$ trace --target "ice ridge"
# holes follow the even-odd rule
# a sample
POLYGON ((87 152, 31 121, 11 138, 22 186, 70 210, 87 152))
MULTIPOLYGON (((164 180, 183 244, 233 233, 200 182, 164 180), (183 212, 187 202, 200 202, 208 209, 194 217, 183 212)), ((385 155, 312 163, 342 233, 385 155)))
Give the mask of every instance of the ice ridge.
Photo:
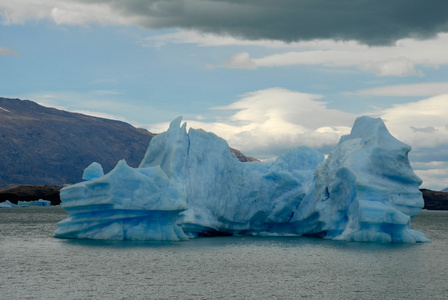
POLYGON ((109 173, 104 175, 100 164, 94 163, 84 170, 84 181, 61 189, 62 204, 69 216, 58 224, 54 237, 126 240, 182 240, 202 236, 231 235, 303 235, 350 241, 415 243, 429 241, 424 235, 411 228, 411 219, 420 213, 423 206, 423 198, 418 188, 421 183, 409 164, 408 155, 410 147, 395 139, 388 131, 382 120, 368 117, 361 117, 356 120, 350 135, 343 136, 326 160, 321 153, 306 147, 293 149, 280 156, 272 163, 261 162, 241 163, 230 151, 227 142, 214 134, 200 129, 186 129, 180 117, 172 121, 167 131, 153 138, 139 167, 131 168, 123 160, 109 173))

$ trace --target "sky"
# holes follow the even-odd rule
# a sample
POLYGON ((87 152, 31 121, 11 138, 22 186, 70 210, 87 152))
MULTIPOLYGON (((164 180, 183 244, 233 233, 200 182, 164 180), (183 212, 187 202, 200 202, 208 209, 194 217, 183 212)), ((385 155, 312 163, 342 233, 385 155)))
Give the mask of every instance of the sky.
POLYGON ((179 116, 191 127, 211 131, 228 141, 229 145, 249 155, 268 161, 293 147, 308 146, 328 154, 342 135, 349 133, 355 119, 363 115, 382 118, 392 135, 412 147, 409 157, 416 174, 423 180, 422 187, 438 190, 448 186, 448 0, 383 0, 275 0, 141 0, 129 1, 107 0, 0 0, 0 96, 32 100, 46 106, 124 121, 156 133, 165 132, 170 121, 179 116))

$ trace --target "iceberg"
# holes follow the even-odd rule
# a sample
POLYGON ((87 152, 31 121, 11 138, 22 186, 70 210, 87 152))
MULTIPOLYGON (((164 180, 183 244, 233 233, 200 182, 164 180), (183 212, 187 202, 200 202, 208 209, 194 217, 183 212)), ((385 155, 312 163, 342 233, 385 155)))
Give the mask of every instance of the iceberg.
POLYGON ((422 195, 418 188, 423 181, 414 174, 407 157, 411 147, 395 139, 389 132, 381 119, 376 119, 368 117, 360 117, 355 122, 350 135, 342 137, 340 141, 327 158, 316 170, 316 209, 321 217, 322 230, 327 238, 354 241, 387 242, 398 242, 411 243, 428 241, 423 234, 411 229, 411 219, 420 213, 424 205, 422 195))
POLYGON ((313 236, 338 240, 372 242, 391 242, 412 243, 429 241, 423 234, 411 228, 411 219, 419 214, 423 206, 423 198, 418 188, 422 182, 414 173, 409 163, 408 154, 410 147, 395 139, 388 131, 382 120, 368 117, 361 117, 356 120, 350 134, 343 137, 326 159, 322 154, 310 148, 304 147, 293 149, 280 156, 273 162, 240 162, 230 151, 227 142, 214 134, 200 129, 187 128, 180 117, 171 122, 168 130, 152 139, 139 168, 130 168, 123 159, 109 174, 104 174, 101 165, 93 162, 84 172, 84 181, 62 189, 60 193, 62 204, 69 216, 60 222, 54 236, 58 238, 73 238, 127 240, 171 240, 175 241, 204 236, 236 235, 297 236, 313 236))
POLYGON ((42 199, 38 199, 40 200, 24 201, 18 201, 18 203, 16 204, 12 203, 8 200, 5 201, 0 203, 0 208, 20 207, 39 206, 51 206, 51 201, 42 199))
POLYGON ((8 208, 17 207, 17 205, 13 203, 12 203, 8 200, 7 200, 3 202, 0 202, 0 208, 8 208))
POLYGON ((22 207, 37 206, 51 206, 51 201, 42 199, 38 199, 40 200, 24 201, 18 201, 18 206, 22 207))

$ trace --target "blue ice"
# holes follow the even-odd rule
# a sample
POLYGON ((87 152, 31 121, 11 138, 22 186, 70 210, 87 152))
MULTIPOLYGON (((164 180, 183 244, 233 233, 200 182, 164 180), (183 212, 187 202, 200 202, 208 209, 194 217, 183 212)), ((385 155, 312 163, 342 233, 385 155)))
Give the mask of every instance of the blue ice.
POLYGON ((408 158, 410 147, 397 140, 389 133, 382 120, 368 117, 361 117, 356 120, 350 135, 344 136, 325 160, 321 153, 306 147, 293 149, 277 158, 273 163, 261 162, 242 163, 230 152, 227 142, 214 134, 200 129, 186 129, 186 124, 181 124, 181 117, 172 121, 167 131, 153 138, 139 167, 133 169, 122 159, 110 173, 104 175, 101 166, 95 163, 86 168, 83 177, 85 181, 61 189, 62 204, 69 216, 58 224, 54 237, 123 240, 183 240, 201 236, 234 235, 299 236, 303 235, 350 241, 415 243, 429 241, 423 234, 411 228, 411 219, 419 214, 423 206, 423 199, 419 189, 421 181, 412 170, 408 158))

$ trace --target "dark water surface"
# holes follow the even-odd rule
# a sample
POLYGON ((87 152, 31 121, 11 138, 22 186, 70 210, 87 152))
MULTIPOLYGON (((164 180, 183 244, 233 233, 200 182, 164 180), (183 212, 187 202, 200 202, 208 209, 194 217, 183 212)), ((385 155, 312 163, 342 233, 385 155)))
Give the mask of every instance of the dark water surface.
POLYGON ((413 221, 413 228, 422 231, 433 242, 425 244, 388 244, 352 243, 300 237, 224 237, 195 239, 182 242, 121 242, 56 239, 52 237, 57 222, 67 216, 61 207, 0 208, 0 299, 448 299, 448 211, 425 211, 413 221))

